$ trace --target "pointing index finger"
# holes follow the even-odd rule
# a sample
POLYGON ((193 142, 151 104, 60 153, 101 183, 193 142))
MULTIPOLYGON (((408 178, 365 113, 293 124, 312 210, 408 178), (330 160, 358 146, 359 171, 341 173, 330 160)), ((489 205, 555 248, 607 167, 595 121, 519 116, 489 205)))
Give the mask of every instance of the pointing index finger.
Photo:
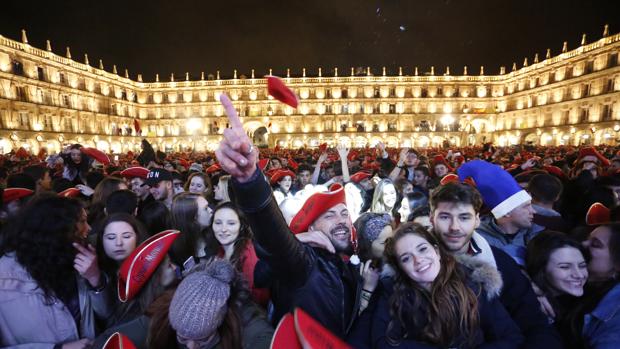
POLYGON ((220 101, 224 107, 229 120, 230 124, 233 129, 242 129, 243 127, 237 112, 228 96, 223 92, 220 96, 220 101))

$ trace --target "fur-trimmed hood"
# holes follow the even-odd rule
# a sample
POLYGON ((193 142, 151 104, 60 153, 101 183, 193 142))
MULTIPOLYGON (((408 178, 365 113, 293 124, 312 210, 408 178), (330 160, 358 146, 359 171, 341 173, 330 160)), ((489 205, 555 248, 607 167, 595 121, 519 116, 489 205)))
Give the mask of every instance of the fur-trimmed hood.
POLYGON ((503 286, 502 276, 496 267, 467 255, 461 255, 456 257, 457 261, 466 268, 470 281, 480 285, 487 295, 487 298, 490 300, 499 296, 503 286))

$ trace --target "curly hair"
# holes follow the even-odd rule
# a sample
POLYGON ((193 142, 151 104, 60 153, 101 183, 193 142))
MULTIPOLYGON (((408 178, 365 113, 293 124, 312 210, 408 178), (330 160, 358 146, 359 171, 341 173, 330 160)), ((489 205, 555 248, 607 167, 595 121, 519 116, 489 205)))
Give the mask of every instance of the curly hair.
POLYGON ((76 273, 73 266, 76 250, 71 244, 79 239, 76 235, 78 223, 83 207, 76 199, 44 195, 32 201, 22 209, 17 218, 4 234, 4 239, 0 248, 0 256, 11 252, 15 253, 17 262, 23 266, 44 293, 47 303, 52 304, 56 298, 64 302, 69 300, 75 289, 75 277, 76 273))
POLYGON ((394 292, 390 300, 390 309, 391 319, 386 334, 389 342, 393 345, 397 345, 405 338, 414 338, 443 347, 453 346, 455 338, 464 338, 468 341, 473 341, 479 326, 478 301, 477 296, 471 288, 467 286, 465 272, 458 266, 454 257, 445 251, 438 242, 436 238, 419 224, 411 223, 404 223, 386 243, 385 254, 389 263, 397 268, 394 283, 394 292), (440 257, 441 265, 439 273, 428 291, 409 277, 400 267, 400 260, 396 252, 396 246, 399 240, 410 234, 416 235, 426 240, 437 249, 440 257))

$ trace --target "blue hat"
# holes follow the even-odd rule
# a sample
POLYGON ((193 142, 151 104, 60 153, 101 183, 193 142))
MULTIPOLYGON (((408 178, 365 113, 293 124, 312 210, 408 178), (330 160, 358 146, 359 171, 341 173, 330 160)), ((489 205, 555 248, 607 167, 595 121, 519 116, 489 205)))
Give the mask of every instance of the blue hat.
POLYGON ((462 181, 469 177, 474 180, 486 206, 490 208, 492 213, 496 218, 500 218, 508 214, 516 208, 526 203, 531 200, 531 196, 517 184, 516 180, 506 171, 499 166, 482 160, 474 160, 464 163, 457 171, 460 180, 462 181))

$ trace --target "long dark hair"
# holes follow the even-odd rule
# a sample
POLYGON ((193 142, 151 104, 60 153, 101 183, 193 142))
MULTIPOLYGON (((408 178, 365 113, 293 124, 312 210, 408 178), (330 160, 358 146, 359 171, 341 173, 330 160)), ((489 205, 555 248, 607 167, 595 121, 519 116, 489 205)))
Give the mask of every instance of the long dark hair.
POLYGON ((479 326, 478 302, 476 294, 467 286, 465 272, 458 266, 454 257, 445 251, 434 236, 419 224, 407 222, 401 225, 386 243, 385 255, 389 263, 395 266, 394 292, 390 300, 390 311, 392 319, 388 326, 387 334, 388 341, 395 345, 401 342, 404 337, 421 339, 426 342, 444 347, 452 345, 455 338, 464 338, 472 343, 479 326), (395 249, 398 241, 404 237, 411 234, 416 235, 426 240, 437 249, 441 263, 440 270, 429 291, 408 277, 400 267, 400 262, 395 249), (417 333, 408 333, 414 329, 417 333))
POLYGON ((554 231, 544 231, 531 240, 528 244, 526 255, 526 270, 532 280, 548 297, 547 298, 558 316, 566 309, 560 309, 560 306, 555 297, 551 297, 553 288, 548 279, 546 268, 552 253, 561 248, 569 247, 574 248, 581 252, 586 262, 589 262, 589 253, 580 243, 563 233, 554 231))
POLYGON ((76 250, 71 244, 79 240, 76 235, 78 223, 83 207, 76 199, 45 195, 29 202, 21 211, 16 219, 6 232, 0 248, 0 256, 14 251, 17 262, 23 266, 37 283, 38 287, 43 291, 47 302, 51 304, 56 299, 66 302, 71 298, 76 287, 75 278, 76 273, 73 266, 76 250))
POLYGON ((197 223, 198 206, 196 202, 199 197, 204 197, 200 194, 184 192, 175 196, 173 200, 171 212, 172 224, 173 228, 181 231, 181 235, 177 238, 172 247, 170 253, 173 257, 175 264, 182 265, 185 260, 190 257, 196 255, 199 240, 206 241, 206 236, 205 229, 197 223))
POLYGON ((212 227, 216 212, 222 209, 228 208, 235 212, 239 219, 240 223, 239 234, 237 239, 234 243, 234 249, 231 257, 230 262, 240 272, 243 264, 243 253, 246 248, 248 243, 252 243, 253 234, 245 217, 241 211, 231 202, 223 202, 214 208, 213 218, 208 236, 207 245, 211 253, 217 253, 216 251, 220 249, 220 245, 216 238, 212 227))
POLYGON ((116 284, 116 276, 119 266, 118 262, 110 258, 105 252, 103 245, 103 235, 107 226, 112 223, 117 222, 124 222, 130 225, 136 234, 136 247, 148 238, 143 225, 132 215, 125 213, 116 213, 106 217, 93 233, 96 234, 96 246, 97 258, 100 269, 113 279, 113 284, 116 284))

